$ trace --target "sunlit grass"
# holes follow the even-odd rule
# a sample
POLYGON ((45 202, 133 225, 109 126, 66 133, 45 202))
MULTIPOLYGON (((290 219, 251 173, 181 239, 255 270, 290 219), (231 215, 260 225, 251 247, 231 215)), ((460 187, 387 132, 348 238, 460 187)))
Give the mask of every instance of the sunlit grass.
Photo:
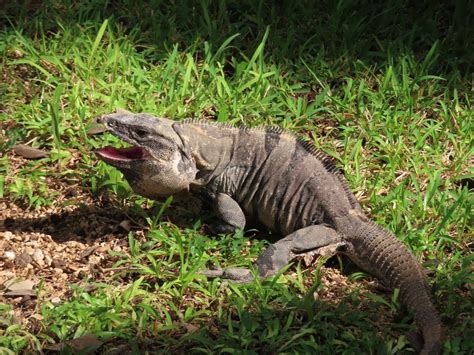
MULTIPOLYGON (((13 123, 0 141, 0 149, 7 152, 15 143, 28 143, 52 153, 47 157, 15 169, 7 156, 0 157, 0 196, 21 201, 33 208, 55 204, 55 192, 48 188, 48 176, 79 183, 94 193, 107 188, 122 201, 130 201, 131 191, 117 170, 96 161, 90 151, 102 145, 119 143, 110 135, 92 137, 86 134, 95 117, 120 107, 138 112, 143 111, 178 120, 191 117, 249 125, 280 125, 313 141, 316 146, 335 158, 367 213, 402 239, 434 275, 436 303, 451 335, 444 349, 449 353, 468 353, 473 346, 472 302, 466 295, 472 282, 470 246, 472 239, 472 166, 473 141, 472 88, 468 46, 465 55, 449 56, 448 49, 456 50, 456 24, 449 28, 443 41, 434 30, 423 35, 400 15, 400 5, 394 1, 379 13, 376 7, 339 2, 338 7, 324 9, 308 2, 270 6, 261 1, 247 3, 248 9, 238 3, 180 2, 175 7, 151 6, 148 13, 133 2, 122 1, 111 9, 103 2, 84 4, 53 2, 49 10, 39 9, 34 19, 27 21, 28 8, 17 8, 18 16, 0 32, 1 72, 5 80, 0 85, 0 120, 13 123), (349 14, 363 14, 366 6, 366 23, 349 14), (80 162, 72 167, 69 162, 79 154, 80 162), (277 10, 287 13, 287 20, 277 14, 277 10), (325 23, 317 15, 327 14, 325 23), (402 23, 392 24, 395 15, 402 23), (320 32, 310 33, 311 25, 320 32)), ((320 287, 318 266, 303 274, 298 264, 278 279, 243 285, 229 284, 195 275, 198 270, 211 266, 249 265, 265 246, 263 241, 248 242, 249 233, 210 239, 199 232, 201 216, 195 216, 195 225, 183 230, 141 210, 148 222, 146 240, 140 240, 131 231, 128 251, 118 255, 117 274, 91 292, 76 287, 70 300, 58 306, 41 299, 42 327, 34 334, 16 324, 11 317, 0 318, 0 346, 16 351, 38 351, 44 344, 92 333, 104 339, 128 342, 131 348, 167 351, 189 350, 206 353, 247 350, 251 353, 297 352, 340 353, 392 353, 410 348, 402 334, 410 328, 409 315, 376 330, 373 320, 381 309, 394 315, 399 306, 395 298, 373 295, 361 300, 356 290, 334 304, 313 300, 320 287)), ((442 19, 442 7, 428 10, 434 19, 442 19)), ((134 199, 136 212, 142 199, 134 199)))

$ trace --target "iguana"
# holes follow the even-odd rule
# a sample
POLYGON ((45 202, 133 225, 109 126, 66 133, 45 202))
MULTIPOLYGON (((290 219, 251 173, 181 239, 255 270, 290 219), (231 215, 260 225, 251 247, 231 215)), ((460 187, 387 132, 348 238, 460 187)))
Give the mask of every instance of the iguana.
MULTIPOLYGON (((413 314, 424 338, 423 354, 437 354, 441 352, 443 337, 442 323, 430 297, 430 292, 423 270, 412 253, 393 235, 367 218, 342 175, 329 158, 310 144, 279 128, 250 128, 193 120, 179 122, 144 114, 121 111, 98 118, 112 134, 133 145, 129 148, 116 148, 109 146, 95 151, 99 158, 120 170, 136 193, 152 199, 188 191, 210 202, 219 220, 211 226, 214 233, 229 233, 243 228, 251 221, 257 221, 281 235, 281 239, 267 248, 254 263, 254 268, 260 277, 264 278, 275 274, 297 256, 308 254, 330 255, 337 253, 345 254, 358 266, 377 277, 392 289, 399 288, 401 300, 413 314)), ((253 275, 249 269, 229 268, 218 272, 221 277, 238 281, 252 281, 253 275)))

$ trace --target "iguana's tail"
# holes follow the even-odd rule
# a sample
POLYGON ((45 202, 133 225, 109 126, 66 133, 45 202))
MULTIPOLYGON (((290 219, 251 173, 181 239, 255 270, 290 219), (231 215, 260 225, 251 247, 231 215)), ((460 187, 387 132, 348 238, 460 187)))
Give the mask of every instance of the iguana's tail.
POLYGON ((347 233, 349 240, 353 246, 353 250, 348 251, 349 256, 361 267, 380 279, 390 287, 399 289, 401 301, 412 312, 424 338, 424 345, 420 354, 440 354, 444 338, 442 325, 438 313, 433 304, 430 291, 423 270, 412 253, 392 234, 373 222, 367 221, 347 233))

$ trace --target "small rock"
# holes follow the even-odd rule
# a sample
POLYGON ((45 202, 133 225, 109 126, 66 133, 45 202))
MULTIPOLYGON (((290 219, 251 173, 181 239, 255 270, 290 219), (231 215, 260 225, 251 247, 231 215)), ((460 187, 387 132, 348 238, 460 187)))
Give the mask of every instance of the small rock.
POLYGON ((3 254, 3 258, 5 258, 7 260, 13 261, 15 259, 16 255, 13 251, 5 251, 4 256, 3 254))
POLYGON ((32 240, 30 241, 25 243, 25 245, 38 248, 39 246, 39 242, 36 240, 32 240))
POLYGON ((58 297, 52 297, 51 299, 51 303, 54 305, 59 305, 61 303, 61 299, 58 297))
MULTIPOLYGON (((5 231, 3 234, 3 238, 6 240, 11 240, 13 236, 13 233, 9 231, 5 231)), ((7 218, 4 223, 6 228, 7 226, 8 228, 7 223, 7 219, 9 218, 7 218)), ((12 222, 11 224, 13 224, 12 222)), ((11 221, 11 218, 10 219, 11 221)))
POLYGON ((47 266, 51 266, 52 262, 53 259, 48 255, 46 254, 44 258, 44 260, 47 266))
POLYGON ((60 268, 53 268, 53 270, 56 275, 60 275, 63 274, 63 270, 60 268))
POLYGON ((99 256, 93 255, 89 257, 89 264, 94 265, 99 264, 101 260, 101 257, 99 256))
POLYGON ((19 51, 21 50, 15 49, 10 52, 11 57, 16 59, 21 58, 24 56, 23 52, 19 51))
POLYGON ((51 263, 51 266, 56 269, 56 268, 59 269, 63 270, 66 266, 66 264, 63 260, 59 259, 53 259, 51 263))
POLYGON ((17 267, 25 267, 30 264, 33 260, 31 256, 27 252, 23 252, 15 259, 15 263, 17 267))
POLYGON ((131 224, 129 220, 122 220, 124 221, 120 222, 119 226, 127 232, 130 231, 131 227, 131 224))
POLYGON ((109 246, 104 246, 106 245, 102 246, 101 246, 96 249, 96 253, 100 254, 105 253, 109 250, 109 246))
POLYGON ((32 255, 33 260, 39 264, 40 266, 44 266, 44 255, 41 249, 35 249, 32 255))
POLYGON ((68 248, 72 249, 79 248, 82 246, 81 243, 78 242, 73 240, 70 240, 65 243, 66 244, 68 248))

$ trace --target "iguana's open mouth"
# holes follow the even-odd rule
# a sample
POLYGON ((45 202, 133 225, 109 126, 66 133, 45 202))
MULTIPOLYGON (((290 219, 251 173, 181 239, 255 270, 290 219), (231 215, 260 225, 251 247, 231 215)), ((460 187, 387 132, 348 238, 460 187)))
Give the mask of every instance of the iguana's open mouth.
POLYGON ((95 150, 95 152, 99 157, 103 159, 115 161, 119 160, 119 161, 142 160, 146 159, 151 156, 146 150, 140 147, 135 146, 127 148, 117 148, 110 146, 109 146, 95 150))

